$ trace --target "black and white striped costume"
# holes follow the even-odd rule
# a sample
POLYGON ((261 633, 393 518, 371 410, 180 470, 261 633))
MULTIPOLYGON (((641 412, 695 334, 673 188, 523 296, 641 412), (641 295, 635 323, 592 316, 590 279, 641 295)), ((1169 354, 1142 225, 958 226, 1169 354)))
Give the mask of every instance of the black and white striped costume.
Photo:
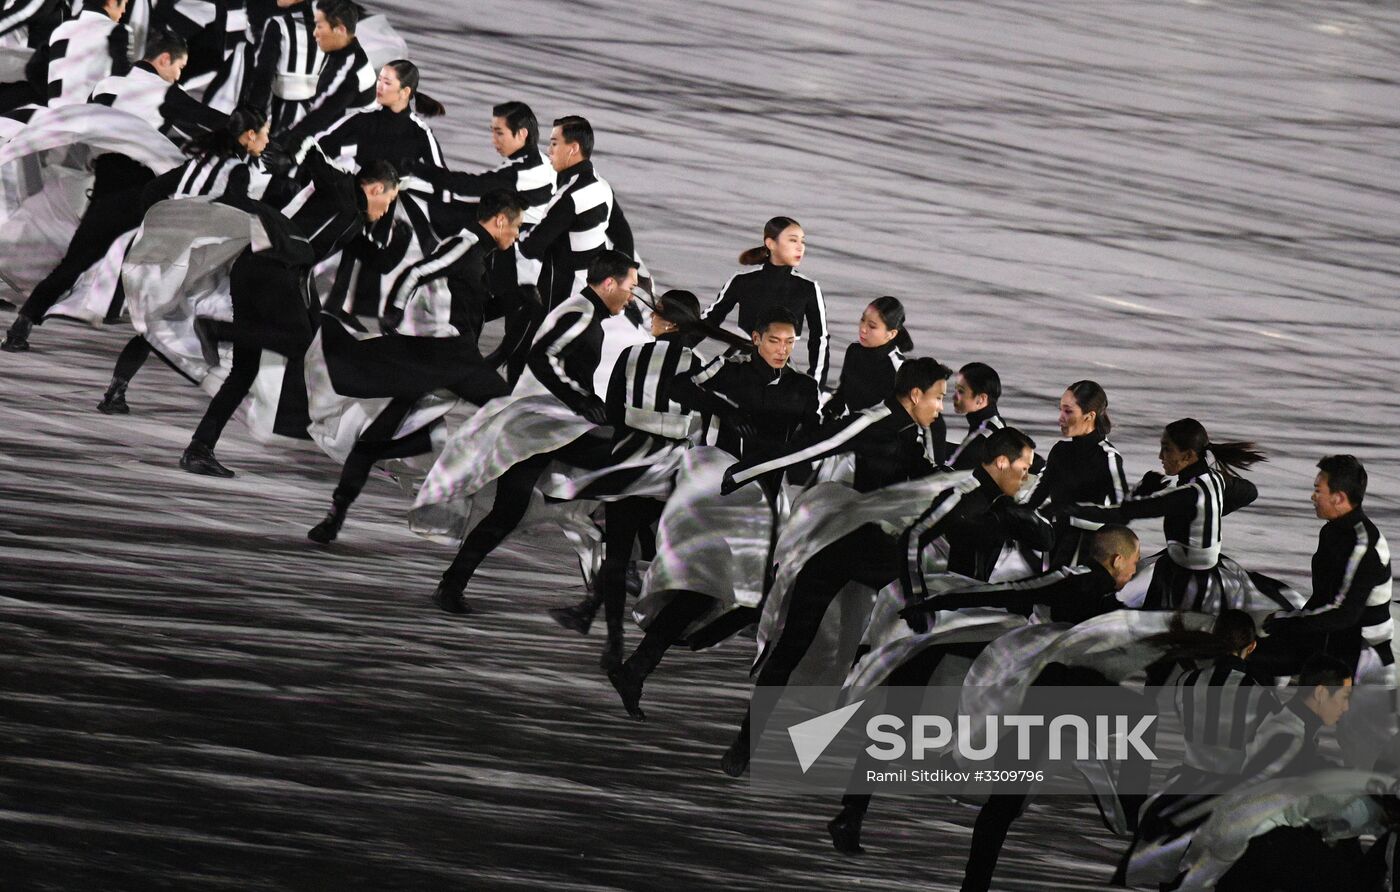
POLYGON ((997 407, 993 404, 982 409, 967 413, 966 418, 969 428, 968 432, 956 447, 953 447, 947 461, 948 465, 958 470, 969 470, 980 464, 980 452, 974 445, 996 430, 1005 427, 1005 423, 999 414, 997 407))
POLYGON ((591 161, 584 161, 560 173, 558 177, 559 188, 548 204, 541 220, 517 245, 522 257, 543 262, 544 268, 539 284, 549 306, 555 307, 586 286, 586 271, 593 256, 610 247, 635 257, 632 233, 607 181, 598 176, 591 161))
POLYGON ((75 17, 58 26, 52 33, 47 51, 48 107, 56 107, 85 102, 99 81, 111 75, 125 73, 130 67, 128 56, 130 36, 127 27, 113 21, 103 13, 85 8, 75 17))
POLYGON ((1236 476, 1226 477, 1201 459, 1171 479, 1153 472, 1146 475, 1132 496, 1117 506, 1076 505, 1069 509, 1071 517, 1099 523, 1126 523, 1132 520, 1154 517, 1162 517, 1166 550, 1154 567, 1152 581, 1144 606, 1149 609, 1198 609, 1208 590, 1210 574, 1217 569, 1221 551, 1223 515, 1254 502, 1258 491, 1251 482, 1236 476))
POLYGON ((31 25, 52 12, 54 7, 62 5, 58 0, 0 0, 0 48, 23 48, 31 45, 30 32, 31 25))
POLYGON ((314 93, 306 103, 303 116, 286 132, 285 149, 299 155, 306 141, 327 130, 349 112, 363 108, 374 102, 377 76, 359 42, 353 39, 347 46, 324 56, 324 63, 318 76, 314 93))
POLYGON ((983 468, 979 466, 971 472, 960 473, 938 494, 920 517, 904 531, 900 538, 905 561, 901 584, 905 598, 911 602, 928 597, 927 575, 952 572, 984 581, 988 579, 1007 538, 1001 525, 976 522, 985 519, 993 503, 1004 494, 983 468))
POLYGON ((155 125, 167 136, 182 141, 204 132, 225 126, 227 116, 202 104, 189 95, 176 83, 171 83, 162 78, 149 63, 144 61, 136 63, 127 74, 106 77, 95 85, 89 101, 129 113, 155 125))
POLYGON ((1226 656, 1207 666, 1190 671, 1177 680, 1174 693, 1174 702, 1182 724, 1185 746, 1182 765, 1200 774, 1217 776, 1238 775, 1244 770, 1247 746, 1255 737, 1262 722, 1280 706, 1271 688, 1259 682, 1250 672, 1246 662, 1235 656, 1226 656))
POLYGON ((266 111, 271 122, 271 133, 280 135, 298 123, 305 114, 312 98, 316 95, 319 76, 325 63, 325 54, 321 52, 313 36, 314 24, 314 2, 305 1, 268 19, 262 29, 245 95, 247 103, 266 111))

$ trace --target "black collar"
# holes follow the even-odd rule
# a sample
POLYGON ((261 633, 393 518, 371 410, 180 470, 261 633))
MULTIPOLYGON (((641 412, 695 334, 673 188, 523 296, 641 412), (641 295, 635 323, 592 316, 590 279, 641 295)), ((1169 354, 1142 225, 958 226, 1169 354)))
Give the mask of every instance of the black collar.
POLYGON ((527 144, 508 157, 507 160, 513 161, 528 158, 533 155, 538 156, 538 148, 533 146, 527 144))
POLYGON ((765 380, 768 384, 777 383, 785 375, 790 367, 790 364, 776 369, 769 365, 755 350, 750 354, 749 358, 755 373, 765 380))
POLYGON ((1361 507, 1357 507, 1345 515, 1326 522, 1325 526, 1333 527, 1334 529, 1341 528, 1350 528, 1355 526, 1359 522, 1366 519, 1361 507))
POLYGON ((973 471, 974 476, 980 483, 979 489, 984 491, 989 500, 993 500, 1004 495, 999 485, 992 479, 983 466, 979 464, 973 471))
POLYGON ((790 276, 794 271, 794 267, 788 266, 782 266, 774 264, 769 260, 765 260, 761 269, 764 274, 778 276, 790 276))
POLYGON ((1080 442, 1092 444, 1101 442, 1106 439, 1103 434, 1096 431, 1069 438, 1074 442, 1078 443, 1080 442))
POLYGON ((497 248, 495 240, 484 228, 479 222, 469 222, 463 227, 463 231, 473 234, 478 240, 478 244, 482 244, 489 250, 493 250, 497 248))
POLYGON ((992 403, 982 409, 967 413, 965 417, 969 426, 969 430, 975 430, 990 418, 997 417, 998 413, 996 404, 992 403))
POLYGON ((884 401, 885 405, 890 411, 892 417, 901 423, 900 430, 901 432, 911 427, 918 427, 917 422, 896 396, 890 396, 884 401))
POLYGON ((1204 459, 1198 459, 1197 461, 1180 471, 1177 476, 1179 482, 1183 482, 1196 479, 1207 475, 1209 471, 1208 465, 1204 459))
POLYGON ((1322 726, 1322 720, 1313 710, 1306 706, 1304 702, 1307 692, 1300 688, 1298 692, 1290 699, 1287 705, 1304 723, 1304 739, 1310 741, 1320 730, 1322 726))
POLYGON ((593 167, 590 159, 586 159, 562 171, 558 172, 557 179, 560 184, 575 176, 591 172, 593 167))
POLYGON ((592 287, 586 285, 579 293, 592 303, 603 319, 610 318, 613 314, 606 304, 592 287))

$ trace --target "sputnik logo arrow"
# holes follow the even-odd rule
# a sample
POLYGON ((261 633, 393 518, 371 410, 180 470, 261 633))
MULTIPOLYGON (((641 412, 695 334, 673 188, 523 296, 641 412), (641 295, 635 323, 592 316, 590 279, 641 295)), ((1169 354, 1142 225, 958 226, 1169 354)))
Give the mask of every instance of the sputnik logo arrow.
POLYGON ((822 754, 864 702, 861 700, 814 718, 789 727, 788 732, 802 772, 805 774, 811 766, 822 754))

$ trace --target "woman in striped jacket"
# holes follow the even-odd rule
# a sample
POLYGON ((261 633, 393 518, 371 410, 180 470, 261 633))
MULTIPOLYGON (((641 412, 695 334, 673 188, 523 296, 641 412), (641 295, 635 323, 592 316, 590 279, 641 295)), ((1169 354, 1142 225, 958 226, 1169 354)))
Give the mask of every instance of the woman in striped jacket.
POLYGON ((1252 503, 1257 497, 1257 488, 1238 473, 1267 458, 1250 442, 1212 443, 1202 423, 1190 417, 1169 423, 1162 432, 1160 457, 1165 474, 1148 472, 1131 497, 1116 506, 1077 504, 1067 512, 1071 518, 1100 523, 1124 523, 1136 519, 1162 517, 1167 547, 1157 558, 1143 606, 1147 609, 1178 609, 1199 610, 1221 590, 1219 567, 1223 516, 1252 503))

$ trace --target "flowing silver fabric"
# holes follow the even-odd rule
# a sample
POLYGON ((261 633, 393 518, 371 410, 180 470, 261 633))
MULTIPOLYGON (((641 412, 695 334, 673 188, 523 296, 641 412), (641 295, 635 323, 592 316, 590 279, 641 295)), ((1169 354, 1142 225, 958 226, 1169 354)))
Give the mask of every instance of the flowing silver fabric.
POLYGON ((380 68, 392 61, 410 58, 406 40, 392 27, 386 15, 369 15, 359 21, 356 27, 355 36, 368 57, 370 63, 377 75, 380 68))
POLYGON ((1181 865, 1186 875, 1179 889, 1183 892, 1210 891, 1245 852, 1251 840, 1276 828, 1311 826, 1329 836, 1344 838, 1384 831, 1378 822, 1357 819, 1362 816, 1374 818, 1375 813, 1366 807, 1365 796, 1385 794, 1396 795, 1400 790, 1400 781, 1389 775, 1340 769, 1318 772, 1300 777, 1280 778, 1249 785, 1197 805, 1198 812, 1210 815, 1194 834, 1181 865))
POLYGON ((94 157, 109 152, 124 154, 161 174, 183 163, 185 159, 172 142, 139 117, 101 105, 81 104, 40 110, 0 148, 0 269, 9 285, 27 293, 55 267, 66 252, 87 204, 93 178, 88 166, 94 157))
POLYGON ((988 716, 1017 714, 1030 688, 1050 663, 1096 670, 1113 682, 1121 682, 1148 666, 1162 654, 1161 648, 1145 641, 1148 637, 1168 631, 1177 616, 1185 629, 1207 631, 1213 626, 1215 616, 1203 613, 1166 611, 1118 610, 1075 624, 1047 623, 1028 626, 1005 633, 991 642, 973 664, 966 677, 959 712, 970 715, 976 746, 982 745, 988 716))
MULTIPOLYGON (((212 396, 225 380, 231 360, 231 346, 222 344, 220 364, 212 368, 206 364, 193 325, 196 317, 232 320, 232 304, 227 280, 232 263, 245 248, 265 249, 270 242, 259 218, 202 196, 166 200, 150 208, 128 251, 123 268, 123 282, 133 327, 179 371, 212 396)), ((252 436, 263 444, 283 440, 273 432, 287 361, 275 352, 264 350, 244 418, 252 436)))
MULTIPOLYGON (((863 494, 836 482, 821 482, 807 488, 794 501, 791 513, 783 524, 774 553, 778 568, 768 592, 758 630, 759 668, 769 647, 782 633, 796 578, 807 561, 824 548, 866 524, 875 523, 891 535, 898 535, 919 517, 940 491, 969 479, 972 472, 943 472, 863 494)), ((852 583, 844 587, 827 610, 817 636, 789 680, 791 684, 841 685, 870 623, 876 595, 868 586, 852 583)))
POLYGON ((690 626, 688 632, 702 627, 736 606, 752 607, 760 604, 774 527, 774 514, 758 486, 743 487, 727 496, 719 493, 725 470, 736 461, 728 452, 712 446, 698 446, 682 453, 672 495, 667 500, 657 528, 657 554, 643 580, 643 587, 634 609, 634 618, 645 628, 678 591, 692 591, 714 598, 714 608, 690 626))

